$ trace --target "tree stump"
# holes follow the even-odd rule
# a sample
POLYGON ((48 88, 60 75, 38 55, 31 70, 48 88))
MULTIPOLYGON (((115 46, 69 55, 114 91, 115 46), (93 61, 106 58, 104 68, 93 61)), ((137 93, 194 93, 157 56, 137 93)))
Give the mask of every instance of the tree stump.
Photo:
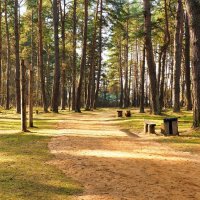
POLYGON ((117 110, 118 116, 118 117, 122 117, 123 115, 123 111, 119 110, 118 112, 117 110))
POLYGON ((129 109, 127 112, 126 110, 125 116, 127 117, 131 117, 131 111, 129 109))

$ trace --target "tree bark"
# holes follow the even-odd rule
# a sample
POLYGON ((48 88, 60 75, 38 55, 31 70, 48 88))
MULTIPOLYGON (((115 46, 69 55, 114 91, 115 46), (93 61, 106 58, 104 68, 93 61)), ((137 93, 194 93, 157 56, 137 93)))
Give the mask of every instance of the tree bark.
POLYGON ((10 60, 11 62, 10 58, 11 54, 10 56, 10 38, 9 27, 8 23, 7 6, 7 1, 5 1, 5 18, 6 34, 6 41, 7 45, 6 47, 7 51, 6 60, 7 65, 6 72, 6 110, 9 110, 10 108, 10 75, 11 65, 10 60))
POLYGON ((178 0, 177 10, 176 23, 175 42, 175 54, 174 59, 175 57, 174 70, 174 106, 173 111, 176 112, 180 112, 180 83, 181 69, 182 53, 182 49, 183 31, 183 9, 182 0, 178 0))
POLYGON ((185 74, 186 90, 187 107, 188 112, 190 110, 192 110, 192 106, 191 91, 191 80, 190 75, 191 77, 190 62, 190 34, 188 18, 188 14, 186 12, 185 17, 185 74))
POLYGON ((84 70, 86 63, 86 58, 87 44, 87 40, 88 24, 88 0, 84 0, 85 13, 84 20, 84 32, 83 39, 82 56, 80 68, 80 77, 78 86, 77 91, 76 103, 76 107, 75 111, 77 112, 81 112, 81 98, 83 82, 84 70))
POLYGON ((62 45, 62 65, 61 82, 61 109, 64 110, 65 110, 66 102, 66 54, 65 39, 66 41, 65 32, 65 22, 66 12, 65 5, 66 7, 65 3, 66 4, 65 0, 63 1, 64 7, 62 11, 62 6, 60 1, 60 7, 61 23, 61 29, 62 45))
POLYGON ((21 63, 21 68, 20 73, 21 71, 20 75, 21 73, 21 131, 25 132, 27 131, 26 110, 26 68, 24 64, 24 60, 22 60, 21 63))
POLYGON ((140 71, 140 113, 144 113, 144 83, 145 79, 144 81, 145 71, 145 57, 146 59, 145 50, 145 45, 143 48, 143 59, 140 71))
POLYGON ((0 0, 0 105, 2 101, 2 96, 3 98, 2 93, 2 9, 1 5, 2 7, 2 3, 0 0))
POLYGON ((99 9, 99 0, 97 0, 96 10, 94 18, 94 31, 92 41, 92 48, 90 62, 90 66, 88 84, 88 92, 86 104, 86 110, 90 110, 93 109, 94 105, 94 99, 95 83, 95 57, 96 43, 97 27, 98 7, 99 9))
POLYGON ((29 97, 28 101, 29 107, 29 127, 33 127, 34 126, 33 123, 33 78, 34 78, 33 74, 34 70, 33 72, 34 64, 34 39, 33 24, 33 9, 32 12, 32 24, 31 43, 31 64, 29 72, 29 97))
POLYGON ((77 7, 77 0, 74 0, 73 13, 73 70, 72 85, 73 83, 72 88, 72 110, 75 110, 76 100, 76 69, 77 65, 76 67, 77 61, 76 51, 77 35, 77 17, 76 13, 77 7))
POLYGON ((157 91, 156 71, 156 67, 154 59, 152 42, 151 39, 151 31, 152 27, 151 18, 151 14, 150 9, 151 11, 151 5, 150 0, 143 0, 144 4, 144 8, 145 26, 145 41, 146 53, 147 61, 149 72, 150 83, 151 91, 151 103, 152 113, 155 114, 160 114, 159 109, 159 103, 157 91))
POLYGON ((45 113, 48 112, 47 103, 46 95, 45 84, 44 70, 43 57, 43 37, 42 16, 42 10, 43 12, 42 5, 43 0, 39 0, 38 5, 38 31, 39 45, 38 58, 38 62, 40 74, 40 80, 42 96, 43 105, 43 109, 45 113))
POLYGON ((162 54, 161 58, 162 62, 161 63, 161 78, 159 92, 160 93, 159 100, 160 109, 161 111, 164 105, 164 88, 165 78, 165 74, 166 62, 167 52, 170 42, 170 37, 169 26, 168 13, 167 4, 167 0, 164 0, 165 19, 165 29, 164 40, 164 44, 161 48, 161 53, 162 51, 161 56, 162 54))
POLYGON ((125 76, 124 91, 124 106, 125 108, 129 107, 130 104, 129 99, 128 81, 129 76, 128 76, 129 60, 128 58, 129 54, 129 16, 126 21, 126 38, 125 53, 125 76))
POLYGON ((193 79, 193 94, 194 98, 193 103, 193 127, 200 127, 200 80, 200 58, 199 60, 200 54, 200 22, 199 24, 200 18, 200 11, 199 13, 200 7, 200 2, 197 0, 192 0, 194 1, 188 0, 186 0, 187 9, 189 18, 191 40, 191 44, 192 50, 191 54, 192 56, 192 65, 193 71, 192 69, 193 79))
POLYGON ((103 18, 103 0, 100 0, 100 12, 99 27, 99 57, 98 68, 97 81, 96 86, 95 99, 94 108, 96 108, 98 103, 98 99, 100 84, 101 73, 102 65, 102 34, 103 18))
POLYGON ((16 92, 15 90, 16 94, 16 112, 19 113, 20 113, 20 65, 19 48, 19 27, 18 10, 18 0, 15 0, 14 13, 14 23, 15 39, 15 58, 16 56, 15 65, 16 69, 15 80, 16 86, 15 84, 16 92))
POLYGON ((59 23, 59 17, 58 0, 53 0, 53 16, 54 34, 54 53, 55 61, 54 78, 53 88, 52 101, 52 111, 56 113, 58 113, 59 99, 60 89, 60 72, 59 55, 59 38, 58 33, 59 33, 58 29, 59 23))

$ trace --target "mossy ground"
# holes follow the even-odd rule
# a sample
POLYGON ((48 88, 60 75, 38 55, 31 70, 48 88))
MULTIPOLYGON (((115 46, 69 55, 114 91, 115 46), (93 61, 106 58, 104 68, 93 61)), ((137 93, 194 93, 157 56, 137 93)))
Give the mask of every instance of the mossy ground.
POLYGON ((15 114, 13 109, 9 111, 2 111, 0 114, 0 199, 19 200, 48 200, 59 200, 70 199, 70 196, 74 194, 81 193, 82 189, 79 185, 69 178, 68 178, 58 169, 47 163, 54 157, 49 153, 48 144, 52 136, 59 133, 55 126, 58 121, 64 119, 64 116, 68 113, 54 114, 52 113, 35 115, 35 128, 28 129, 31 132, 23 133, 20 132, 20 115, 15 114))

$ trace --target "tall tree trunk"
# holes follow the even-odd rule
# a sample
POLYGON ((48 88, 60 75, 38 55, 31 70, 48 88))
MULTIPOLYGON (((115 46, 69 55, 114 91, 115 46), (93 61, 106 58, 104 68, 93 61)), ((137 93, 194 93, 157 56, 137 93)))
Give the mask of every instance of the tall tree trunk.
POLYGON ((98 9, 99 7, 99 0, 97 0, 96 10, 94 18, 94 31, 92 41, 92 48, 90 58, 90 67, 89 71, 88 88, 88 92, 86 104, 86 110, 90 110, 93 109, 94 98, 95 84, 95 58, 96 42, 97 26, 98 9))
POLYGON ((33 87, 34 81, 33 83, 34 74, 33 76, 34 70, 34 40, 33 23, 33 9, 32 12, 32 19, 31 36, 31 64, 29 72, 29 97, 28 101, 29 107, 29 127, 33 127, 33 87))
POLYGON ((120 84, 120 105, 119 103, 120 108, 123 108, 124 104, 124 92, 123 75, 122 60, 122 46, 121 35, 119 41, 119 68, 120 84))
POLYGON ((6 109, 9 110, 10 108, 10 73, 11 69, 9 68, 11 68, 10 57, 11 56, 10 53, 10 38, 9 27, 8 22, 7 5, 7 1, 5 1, 5 18, 6 34, 6 39, 7 47, 6 45, 7 50, 6 65, 7 63, 6 74, 7 74, 6 77, 6 109))
POLYGON ((170 42, 170 35, 169 28, 168 13, 167 4, 167 0, 164 0, 165 19, 165 29, 164 40, 164 44, 161 48, 162 55, 161 60, 162 60, 161 65, 162 63, 161 72, 161 77, 159 93, 160 93, 159 100, 160 109, 161 111, 164 105, 164 88, 165 78, 165 74, 166 62, 167 52, 170 42))
POLYGON ((66 12, 65 5, 66 7, 65 3, 66 4, 65 0, 64 0, 63 4, 64 4, 63 10, 62 11, 62 6, 60 1, 60 8, 61 22, 61 26, 62 48, 62 66, 61 83, 61 109, 64 110, 65 110, 66 102, 66 55, 65 38, 65 22, 66 12))
POLYGON ((143 0, 144 4, 144 8, 145 26, 145 44, 147 57, 147 61, 149 72, 151 95, 151 103, 152 113, 155 114, 160 114, 159 109, 159 104, 157 90, 156 71, 156 65, 154 60, 153 49, 151 38, 151 31, 152 27, 151 18, 151 5, 150 0, 143 0))
POLYGON ((60 89, 60 72, 59 55, 59 38, 58 33, 59 33, 58 29, 59 23, 59 17, 58 0, 53 0, 53 15, 54 33, 54 53, 55 61, 54 78, 53 88, 52 101, 52 111, 56 113, 58 113, 59 99, 60 89))
POLYGON ((103 0, 100 0, 100 12, 99 27, 99 57, 98 68, 97 81, 96 86, 95 99, 94 108, 96 108, 98 103, 98 99, 100 84, 101 73, 102 67, 102 28, 103 22, 102 24, 103 20, 103 0))
POLYGON ((129 61, 128 57, 129 55, 129 18, 127 18, 126 25, 126 39, 125 54, 125 76, 124 91, 124 105, 125 109, 127 107, 129 107, 129 98, 128 83, 128 77, 129 79, 128 75, 129 61))
POLYGON ((81 112, 81 98, 83 82, 84 70, 86 63, 86 58, 87 44, 87 40, 88 24, 88 0, 84 0, 85 13, 84 20, 84 32, 83 39, 82 56, 80 68, 80 77, 78 86, 77 91, 76 103, 76 107, 75 111, 77 112, 81 112))
MULTIPOLYGON (((2 8, 1 5, 2 7, 2 2, 0 0, 0 94, 2 94, 2 8)), ((0 105, 2 101, 2 98, 4 97, 0 96, 0 105)))
POLYGON ((73 70, 72 85, 73 83, 72 88, 72 110, 75 110, 76 100, 76 68, 77 63, 76 48, 77 44, 76 46, 77 40, 77 14, 76 16, 77 8, 77 0, 74 0, 73 13, 73 70))
POLYGON ((21 73, 21 129, 24 133, 25 132, 27 131, 26 110, 26 66, 24 64, 24 60, 22 60, 21 63, 21 68, 20 73, 21 71, 20 75, 21 73))
POLYGON ((39 0, 38 5, 38 31, 39 45, 38 58, 38 62, 40 74, 40 79, 41 89, 42 95, 43 107, 44 112, 48 112, 47 103, 46 95, 45 84, 44 70, 43 57, 43 37, 42 16, 42 10, 43 12, 42 5, 43 0, 39 0))
POLYGON ((175 112, 179 112, 180 110, 180 82, 181 70, 182 52, 182 48, 183 30, 183 9, 182 0, 178 0, 177 10, 176 23, 175 42, 175 52, 174 75, 174 106, 173 111, 175 112))
POLYGON ((18 0, 15 0, 14 13, 14 22, 15 38, 15 54, 16 58, 15 62, 16 72, 15 79, 16 87, 15 85, 16 89, 16 112, 19 113, 20 113, 20 65, 19 48, 19 28, 18 11, 18 0))
POLYGON ((190 34, 188 18, 188 14, 186 12, 185 17, 185 75, 186 87, 186 91, 187 107, 187 111, 192 110, 192 106, 191 91, 191 81, 190 74, 191 76, 190 67, 190 34))
POLYGON ((143 59, 140 71, 140 113, 144 113, 144 83, 145 79, 144 81, 145 71, 145 57, 146 59, 145 50, 145 45, 143 48, 143 59))
POLYGON ((200 18, 200 11, 199 13, 200 7, 200 2, 197 0, 192 0, 194 1, 188 0, 186 0, 188 14, 189 18, 189 22, 191 30, 190 32, 191 38, 191 45, 192 49, 191 56, 192 54, 193 81, 193 95, 194 99, 193 104, 193 127, 200 127, 200 80, 200 58, 199 60, 200 54, 200 22, 199 24, 200 18))

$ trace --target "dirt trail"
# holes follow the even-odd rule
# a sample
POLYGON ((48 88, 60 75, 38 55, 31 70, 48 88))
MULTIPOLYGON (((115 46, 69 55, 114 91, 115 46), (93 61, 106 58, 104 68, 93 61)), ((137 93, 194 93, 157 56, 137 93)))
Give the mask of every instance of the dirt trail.
POLYGON ((51 163, 61 169, 66 175, 79 182, 84 188, 84 193, 80 196, 74 196, 73 199, 78 200, 150 200, 154 199, 163 200, 177 200, 200 199, 200 157, 190 155, 189 153, 177 152, 163 145, 151 141, 142 137, 132 134, 125 130, 120 130, 115 124, 115 118, 113 114, 98 112, 93 112, 95 113, 82 115, 78 114, 72 114, 68 116, 66 121, 58 124, 58 129, 62 129, 66 135, 53 138, 49 145, 50 151, 55 155, 55 159, 51 163))

